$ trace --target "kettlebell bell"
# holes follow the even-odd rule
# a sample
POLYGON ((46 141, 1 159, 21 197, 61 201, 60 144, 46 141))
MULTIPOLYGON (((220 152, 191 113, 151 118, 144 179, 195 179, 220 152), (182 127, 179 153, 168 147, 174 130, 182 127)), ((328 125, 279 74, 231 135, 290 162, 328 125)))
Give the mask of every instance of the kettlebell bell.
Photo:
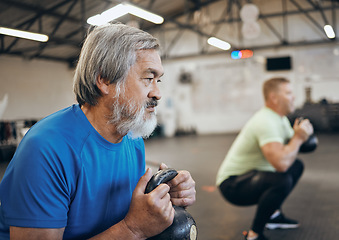
POLYGON ((317 148, 318 142, 318 138, 313 134, 300 146, 299 151, 299 152, 304 153, 308 153, 312 152, 317 148))
MULTIPOLYGON (((196 223, 192 216, 182 207, 178 206, 173 206, 175 211, 172 225, 159 234, 147 239, 150 240, 197 240, 197 230, 196 223)), ((146 186, 145 193, 149 193, 150 192, 162 183, 165 183, 173 179, 178 173, 175 169, 167 168, 168 169, 160 170, 154 174, 146 186)))

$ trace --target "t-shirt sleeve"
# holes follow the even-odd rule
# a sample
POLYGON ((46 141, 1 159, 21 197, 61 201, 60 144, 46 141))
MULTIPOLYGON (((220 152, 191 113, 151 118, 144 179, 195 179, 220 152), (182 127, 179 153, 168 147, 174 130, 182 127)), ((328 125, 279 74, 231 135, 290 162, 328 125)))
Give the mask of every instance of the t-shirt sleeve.
MULTIPOLYGON (((7 177, 4 179, 9 184, 5 184, 10 190, 6 196, 2 196, 2 203, 7 224, 11 226, 42 228, 61 228, 66 226, 68 208, 70 200, 70 193, 66 176, 65 171, 61 162, 60 144, 65 144, 52 142, 40 137, 27 139, 19 146, 15 155, 9 166, 7 177)), ((64 150, 63 155, 67 154, 64 150)))
POLYGON ((280 132, 280 130, 278 126, 277 128, 277 124, 273 119, 275 118, 266 118, 259 124, 257 124, 255 129, 257 138, 259 143, 260 148, 261 147, 268 143, 275 142, 284 143, 284 140, 280 132))

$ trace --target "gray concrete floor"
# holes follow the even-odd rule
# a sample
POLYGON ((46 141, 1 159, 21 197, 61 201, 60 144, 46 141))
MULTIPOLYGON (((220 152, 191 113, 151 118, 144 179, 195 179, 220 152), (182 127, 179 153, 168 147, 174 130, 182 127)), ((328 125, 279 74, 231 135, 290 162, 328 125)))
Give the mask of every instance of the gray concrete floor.
MULTIPOLYGON (((156 171, 158 163, 165 162, 168 166, 179 170, 184 169, 188 170, 196 181, 197 199, 196 204, 187 209, 195 219, 198 226, 198 240, 243 240, 242 232, 250 227, 255 210, 255 206, 251 207, 238 207, 230 204, 224 200, 219 192, 215 187, 215 177, 217 171, 236 135, 232 134, 225 135, 189 136, 170 138, 153 138, 145 141, 147 165, 151 167, 156 171)), ((305 164, 305 171, 299 183, 283 205, 283 211, 290 217, 300 221, 301 228, 293 230, 273 230, 264 232, 270 240, 323 240, 336 239, 339 232, 339 134, 318 134, 319 146, 314 153, 299 155, 305 164)), ((2 177, 8 162, 0 162, 0 180, 2 177)))
MULTIPOLYGON (((242 232, 249 229, 256 209, 255 207, 238 207, 230 204, 224 200, 215 185, 215 178, 217 171, 236 135, 212 135, 210 136, 186 136, 173 138, 151 139, 146 141, 146 159, 150 166, 155 162, 163 162, 176 169, 185 169, 190 171, 196 182, 197 198, 196 204, 187 209, 195 219, 198 226, 198 240, 232 240, 243 239, 242 232)), ((300 154, 299 158, 303 160, 305 167, 305 171, 299 183, 283 205, 283 211, 288 217, 298 220, 301 225, 299 229, 289 230, 275 230, 265 231, 265 235, 271 240, 285 239, 290 240, 323 240, 336 239, 339 232, 339 134, 318 134, 319 145, 315 152, 310 154, 300 154)))

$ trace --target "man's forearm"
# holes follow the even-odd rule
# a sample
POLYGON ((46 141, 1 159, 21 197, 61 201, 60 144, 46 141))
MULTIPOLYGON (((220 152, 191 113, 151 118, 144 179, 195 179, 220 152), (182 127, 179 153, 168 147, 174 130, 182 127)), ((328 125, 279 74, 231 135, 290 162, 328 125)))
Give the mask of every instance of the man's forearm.
POLYGON ((92 240, 143 240, 147 238, 139 236, 138 235, 138 234, 134 232, 133 231, 126 223, 124 220, 122 220, 105 231, 89 239, 92 240))
POLYGON ((282 157, 281 161, 285 163, 286 166, 285 171, 292 165, 296 158, 298 154, 300 146, 302 145, 303 141, 302 139, 295 135, 295 136, 292 137, 288 144, 285 145, 283 150, 282 157))

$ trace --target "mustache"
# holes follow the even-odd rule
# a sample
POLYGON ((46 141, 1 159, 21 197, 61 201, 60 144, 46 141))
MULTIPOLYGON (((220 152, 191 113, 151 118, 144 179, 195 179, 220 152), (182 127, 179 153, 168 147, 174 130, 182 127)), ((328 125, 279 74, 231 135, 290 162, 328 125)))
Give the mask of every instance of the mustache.
POLYGON ((155 107, 158 105, 158 101, 156 99, 152 99, 146 103, 146 108, 150 106, 155 107))

